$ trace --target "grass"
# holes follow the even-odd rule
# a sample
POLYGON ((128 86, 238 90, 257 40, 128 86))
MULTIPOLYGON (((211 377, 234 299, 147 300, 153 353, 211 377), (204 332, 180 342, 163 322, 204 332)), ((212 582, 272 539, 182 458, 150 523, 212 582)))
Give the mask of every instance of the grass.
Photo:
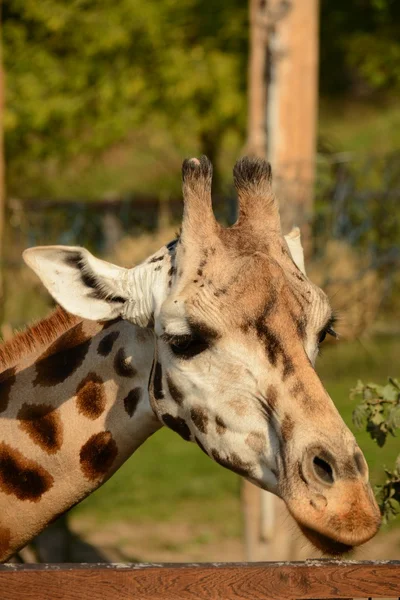
POLYGON ((333 102, 326 99, 320 100, 320 111, 318 133, 321 140, 336 152, 347 151, 364 154, 379 154, 397 150, 400 146, 400 108, 397 103, 383 102, 378 104, 364 101, 347 100, 342 98, 333 102))
MULTIPOLYGON (((241 520, 239 498, 240 482, 238 477, 217 465, 201 453, 195 445, 184 442, 179 436, 164 428, 144 444, 104 486, 74 509, 75 516, 89 515, 100 521, 118 520, 141 521, 174 521, 178 519, 186 519, 194 523, 213 523, 224 536, 239 536, 241 528, 241 520)), ((383 381, 390 375, 398 376, 399 366, 397 358, 400 354, 400 338, 379 338, 369 342, 336 343, 328 345, 319 360, 318 370, 324 383, 348 425, 352 428, 351 416, 354 405, 349 401, 349 391, 359 378, 367 380, 383 381)), ((381 478, 383 465, 392 466, 399 449, 398 439, 391 439, 382 450, 363 432, 356 432, 357 438, 370 466, 372 479, 375 483, 381 478)))

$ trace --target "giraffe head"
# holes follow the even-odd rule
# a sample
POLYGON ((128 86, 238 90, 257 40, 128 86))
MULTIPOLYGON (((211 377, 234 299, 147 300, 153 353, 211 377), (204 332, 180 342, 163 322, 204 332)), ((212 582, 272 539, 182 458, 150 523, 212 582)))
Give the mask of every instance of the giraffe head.
POLYGON ((288 236, 282 237, 277 202, 272 192, 270 167, 265 161, 244 158, 235 165, 234 177, 239 199, 239 217, 235 226, 224 228, 215 221, 211 201, 212 165, 204 157, 183 162, 184 213, 180 238, 141 265, 131 269, 123 269, 96 259, 83 248, 50 247, 34 248, 25 252, 25 260, 38 274, 55 299, 70 312, 88 319, 107 320, 122 317, 140 326, 154 328, 154 360, 149 382, 149 397, 153 409, 160 420, 187 440, 195 442, 212 459, 281 497, 304 533, 317 547, 329 553, 340 554, 370 539, 378 530, 381 518, 368 481, 368 468, 353 436, 344 423, 314 370, 319 345, 327 334, 334 334, 332 310, 325 294, 306 277, 299 233, 296 229, 288 236))

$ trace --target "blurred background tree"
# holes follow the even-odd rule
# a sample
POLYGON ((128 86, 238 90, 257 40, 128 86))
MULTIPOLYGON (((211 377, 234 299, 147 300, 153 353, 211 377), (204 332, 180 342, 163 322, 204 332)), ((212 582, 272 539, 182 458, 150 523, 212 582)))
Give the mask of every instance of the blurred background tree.
POLYGON ((87 155, 95 155, 127 137, 131 131, 144 125, 154 131, 167 130, 174 145, 187 143, 189 133, 196 141, 200 152, 205 152, 217 165, 223 139, 231 129, 237 130, 245 120, 245 89, 247 26, 247 6, 238 0, 216 4, 204 11, 200 0, 189 0, 184 3, 173 0, 144 4, 138 0, 46 1, 38 3, 33 0, 5 0, 3 11, 4 59, 7 76, 6 148, 8 160, 8 188, 12 194, 29 190, 46 191, 49 171, 42 172, 44 162, 56 174, 72 160, 87 155))
MULTIPOLYGON (((198 150, 209 155, 218 166, 226 144, 238 149, 244 143, 248 39, 247 6, 238 0, 228 0, 205 7, 199 0, 165 0, 144 5, 137 0, 43 0, 3 0, 4 65, 7 76, 7 97, 5 121, 8 187, 10 194, 66 194, 57 179, 73 163, 75 172, 84 169, 93 157, 128 139, 134 130, 146 131, 156 146, 161 131, 166 132, 170 146, 184 149, 195 140, 198 150)), ((400 44, 399 37, 400 5, 394 0, 357 0, 353 2, 321 0, 321 20, 320 91, 323 98, 341 97, 386 100, 398 92, 400 85, 400 44)), ((165 187, 174 185, 169 177, 165 187)))
POLYGON ((350 94, 366 96, 384 92, 390 94, 397 93, 400 89, 400 41, 399 37, 400 5, 396 0, 354 0, 350 3, 343 0, 338 0, 333 3, 326 1, 321 2, 321 92, 325 95, 337 95, 350 94))

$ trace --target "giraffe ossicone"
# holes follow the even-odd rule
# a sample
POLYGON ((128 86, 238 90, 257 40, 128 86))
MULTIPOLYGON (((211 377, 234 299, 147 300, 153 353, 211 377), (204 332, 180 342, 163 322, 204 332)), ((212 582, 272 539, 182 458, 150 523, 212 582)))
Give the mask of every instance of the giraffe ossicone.
POLYGON ((0 409, 5 406, 0 428, 4 433, 0 447, 0 507, 10 506, 9 514, 24 512, 25 523, 11 519, 4 558, 46 525, 54 515, 82 499, 109 477, 143 441, 163 424, 195 444, 214 461, 281 497, 307 538, 326 553, 340 554, 370 539, 380 527, 379 512, 370 487, 366 462, 353 436, 344 423, 314 370, 319 345, 332 329, 332 311, 326 295, 306 278, 299 230, 284 237, 281 232, 278 205, 271 188, 270 164, 258 159, 243 158, 235 165, 234 178, 239 200, 239 220, 231 227, 222 227, 213 216, 211 194, 212 165, 207 158, 185 160, 182 167, 184 211, 180 236, 140 265, 128 270, 95 258, 84 248, 59 246, 30 248, 23 257, 65 311, 62 324, 52 325, 46 336, 40 328, 33 343, 28 333, 0 351, 4 373, 0 377, 0 409), (29 473, 33 487, 17 483, 29 473))

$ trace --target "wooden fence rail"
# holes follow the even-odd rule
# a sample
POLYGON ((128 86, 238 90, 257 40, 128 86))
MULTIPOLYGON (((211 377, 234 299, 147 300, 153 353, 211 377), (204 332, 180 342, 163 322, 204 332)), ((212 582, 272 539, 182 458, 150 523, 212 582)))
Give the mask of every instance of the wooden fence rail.
POLYGON ((294 563, 234 563, 188 564, 76 564, 25 565, 9 564, 0 566, 0 600, 196 600, 263 600, 371 598, 400 598, 400 561, 363 562, 314 560, 294 563))

